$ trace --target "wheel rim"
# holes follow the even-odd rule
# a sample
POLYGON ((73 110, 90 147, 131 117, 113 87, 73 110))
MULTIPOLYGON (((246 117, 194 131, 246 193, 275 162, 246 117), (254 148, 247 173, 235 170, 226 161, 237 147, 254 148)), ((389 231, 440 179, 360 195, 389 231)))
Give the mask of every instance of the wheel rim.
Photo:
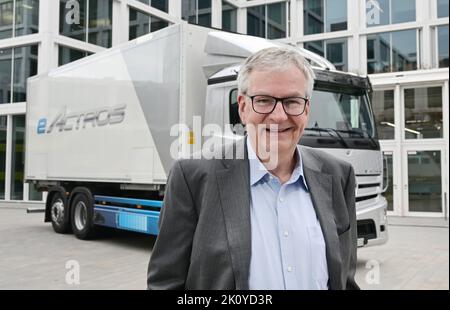
POLYGON ((81 231, 82 230, 85 228, 87 220, 87 210, 86 205, 84 202, 80 201, 76 204, 75 209, 74 219, 76 228, 81 231))
POLYGON ((52 221, 57 224, 60 225, 63 223, 64 217, 64 205, 62 201, 62 199, 58 198, 53 204, 51 208, 51 211, 52 221))

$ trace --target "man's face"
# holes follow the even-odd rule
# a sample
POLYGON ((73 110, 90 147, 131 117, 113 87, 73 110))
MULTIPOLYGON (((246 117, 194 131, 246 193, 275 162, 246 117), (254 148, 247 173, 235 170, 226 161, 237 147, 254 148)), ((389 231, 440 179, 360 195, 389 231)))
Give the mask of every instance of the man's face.
POLYGON ((249 83, 247 94, 238 96, 239 112, 242 122, 247 125, 249 137, 252 141, 254 146, 261 147, 265 150, 269 151, 270 141, 277 141, 278 153, 280 155, 293 153, 299 140, 303 133, 308 121, 309 109, 309 104, 306 105, 304 113, 298 116, 287 115, 284 110, 281 101, 277 103, 272 113, 268 114, 260 114, 253 111, 251 99, 247 96, 262 95, 267 95, 279 98, 294 97, 306 97, 306 79, 304 75, 296 66, 292 65, 288 69, 282 70, 253 71, 249 77, 249 83), (256 132, 252 133, 249 127, 256 127, 256 132), (278 128, 270 131, 271 127, 278 128), (265 147, 261 145, 265 142, 265 147))

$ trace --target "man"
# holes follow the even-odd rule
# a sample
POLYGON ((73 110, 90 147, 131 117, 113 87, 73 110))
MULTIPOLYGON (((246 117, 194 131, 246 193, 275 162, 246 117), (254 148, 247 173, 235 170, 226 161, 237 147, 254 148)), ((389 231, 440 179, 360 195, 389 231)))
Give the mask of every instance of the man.
POLYGON ((160 230, 149 264, 148 289, 358 289, 354 279, 356 264, 355 178, 352 166, 320 151, 298 145, 308 121, 310 107, 309 100, 313 89, 314 74, 308 63, 294 49, 280 48, 267 48, 249 57, 240 70, 238 80, 239 115, 249 134, 233 146, 225 148, 225 155, 234 152, 246 154, 244 159, 182 160, 176 162, 169 176, 160 222, 160 230))

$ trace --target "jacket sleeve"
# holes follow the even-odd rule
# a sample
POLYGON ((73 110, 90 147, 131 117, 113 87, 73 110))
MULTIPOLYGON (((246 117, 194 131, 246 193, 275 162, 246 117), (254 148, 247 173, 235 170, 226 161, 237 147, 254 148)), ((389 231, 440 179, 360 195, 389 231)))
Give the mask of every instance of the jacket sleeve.
POLYGON ((191 192, 188 186, 180 161, 177 161, 172 168, 168 178, 166 190, 159 221, 159 233, 152 252, 148 268, 147 279, 147 285, 148 289, 185 289, 185 284, 189 268, 191 251, 193 239, 197 222, 197 216, 191 192))
POLYGON ((354 171, 353 167, 350 165, 349 173, 345 190, 345 197, 349 215, 350 225, 351 242, 350 253, 350 266, 349 266, 346 284, 346 290, 358 290, 360 289, 354 278, 355 277, 357 260, 357 225, 356 214, 355 197, 356 183, 354 171))

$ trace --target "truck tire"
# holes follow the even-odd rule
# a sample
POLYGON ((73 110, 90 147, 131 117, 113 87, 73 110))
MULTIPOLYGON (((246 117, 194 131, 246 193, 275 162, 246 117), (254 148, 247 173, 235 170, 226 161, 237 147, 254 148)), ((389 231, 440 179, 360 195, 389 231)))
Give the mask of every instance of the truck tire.
POLYGON ((50 207, 51 221, 53 229, 57 233, 65 234, 70 232, 70 223, 66 217, 70 215, 66 212, 67 208, 67 200, 61 192, 56 192, 51 199, 50 207))
POLYGON ((77 238, 83 240, 87 240, 95 238, 97 234, 96 228, 93 221, 94 217, 94 208, 92 200, 84 193, 77 193, 73 199, 71 205, 71 226, 73 232, 77 238))

